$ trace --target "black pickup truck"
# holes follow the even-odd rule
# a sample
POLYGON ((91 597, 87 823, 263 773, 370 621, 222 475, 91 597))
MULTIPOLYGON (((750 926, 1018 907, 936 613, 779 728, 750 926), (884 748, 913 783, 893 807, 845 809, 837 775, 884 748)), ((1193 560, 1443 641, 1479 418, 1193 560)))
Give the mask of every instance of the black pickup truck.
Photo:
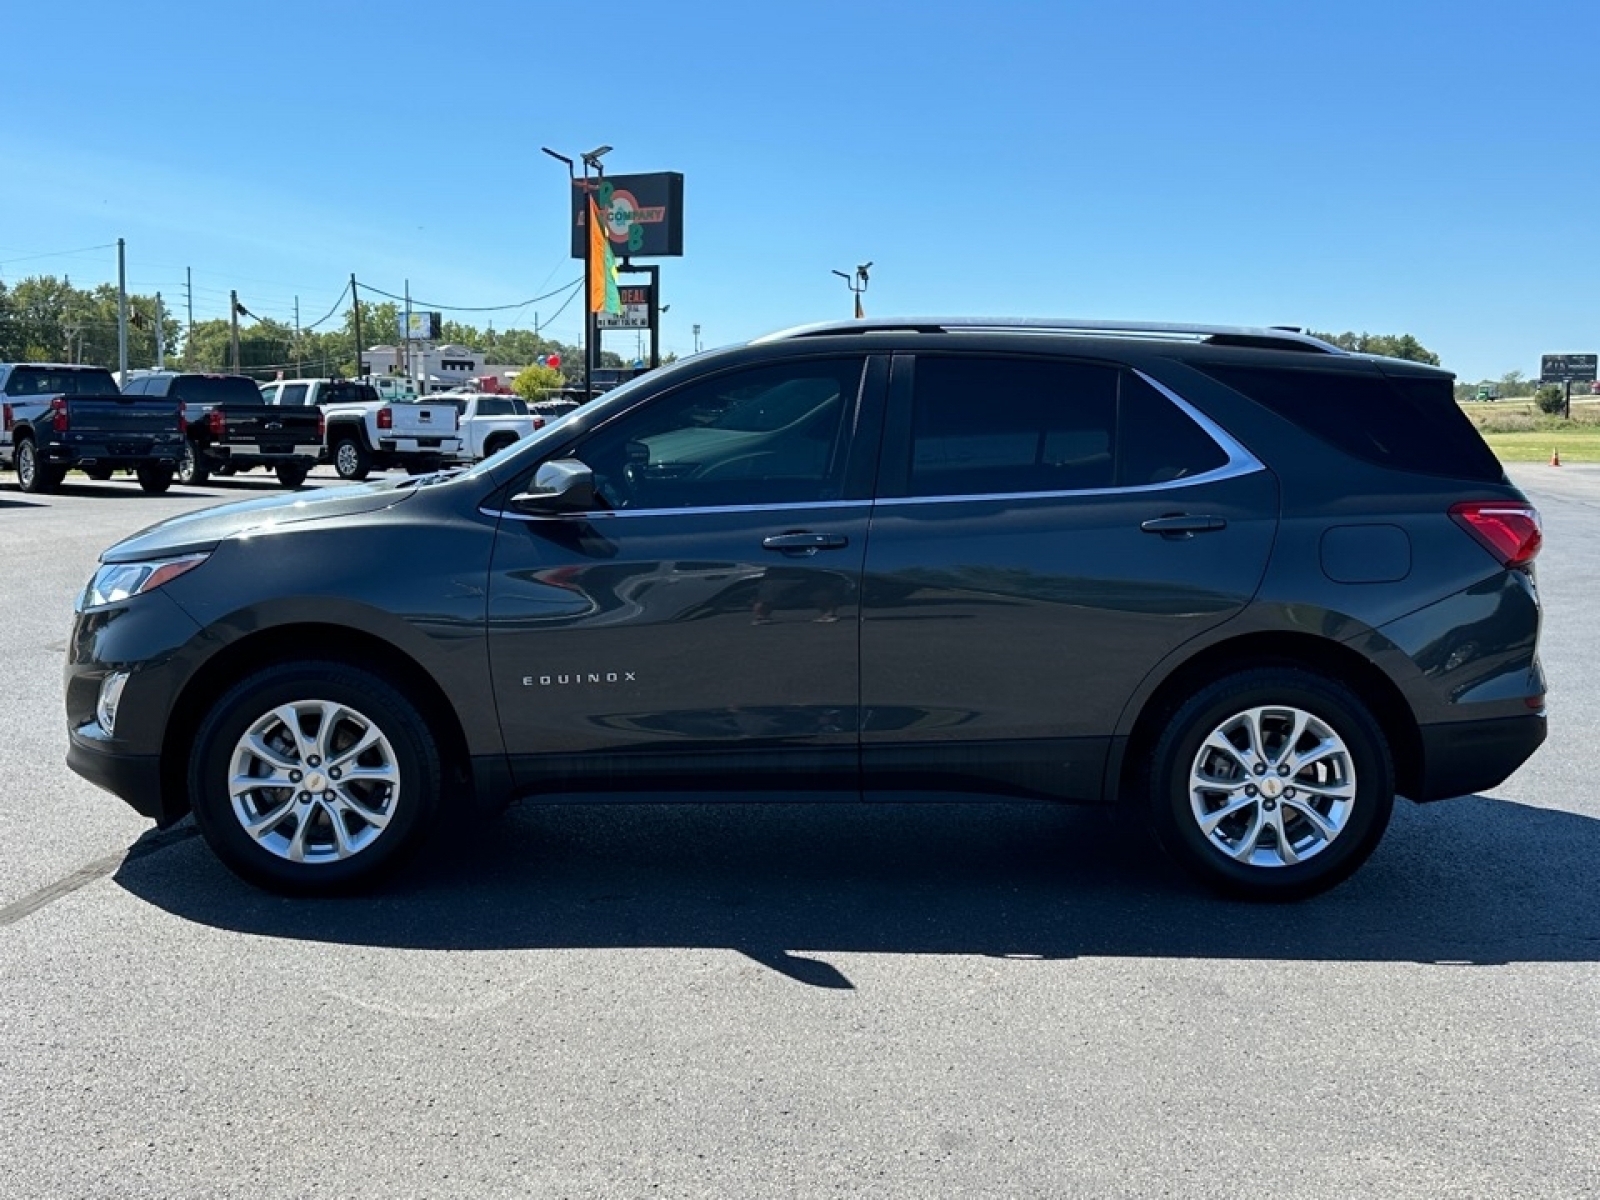
POLYGON ((15 469, 20 490, 33 494, 58 489, 70 469, 79 468, 95 479, 108 479, 116 468, 132 468, 145 492, 158 493, 168 490, 184 447, 184 419, 181 404, 167 399, 140 399, 121 394, 111 373, 105 368, 67 364, 20 363, 0 365, 0 460, 15 469))
POLYGON ((187 417, 187 442, 176 472, 179 483, 202 485, 211 474, 228 475, 260 466, 274 470, 282 487, 299 488, 322 451, 323 427, 319 409, 288 409, 264 403, 257 382, 240 375, 168 372, 149 372, 129 381, 124 393, 168 397, 183 402, 187 417))

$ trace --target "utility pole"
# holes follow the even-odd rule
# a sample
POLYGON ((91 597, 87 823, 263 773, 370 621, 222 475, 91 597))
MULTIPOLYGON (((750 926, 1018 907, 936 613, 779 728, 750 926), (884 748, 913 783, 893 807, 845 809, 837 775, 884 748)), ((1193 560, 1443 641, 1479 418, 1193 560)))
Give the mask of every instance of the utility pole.
POLYGON ((294 297, 295 329, 294 339, 295 357, 295 379, 301 378, 300 321, 298 295, 294 297))
POLYGON ((125 240, 119 237, 117 241, 118 277, 118 379, 126 382, 128 367, 127 328, 128 319, 125 267, 125 240))
POLYGON ((350 286, 353 306, 355 347, 356 360, 355 367, 355 378, 360 379, 365 378, 367 374, 363 371, 362 352, 361 310, 358 297, 356 275, 352 273, 350 279, 350 286))
POLYGON ((188 334, 185 347, 184 363, 185 367, 193 367, 193 348, 194 326, 192 280, 192 268, 186 267, 186 290, 188 334))
POLYGON ((694 353, 700 353, 700 345, 701 325, 697 323, 692 326, 694 342, 694 353))
POLYGON ((236 290, 231 290, 230 295, 231 350, 233 374, 240 374, 240 347, 238 325, 238 303, 236 290))
POLYGON ((411 317, 411 303, 409 293, 409 281, 408 278, 405 282, 405 303, 403 337, 402 341, 404 355, 403 376, 408 379, 411 377, 411 362, 410 339, 411 317))
POLYGON ((155 295, 155 366, 158 371, 165 369, 164 352, 164 308, 161 294, 159 290, 155 295))

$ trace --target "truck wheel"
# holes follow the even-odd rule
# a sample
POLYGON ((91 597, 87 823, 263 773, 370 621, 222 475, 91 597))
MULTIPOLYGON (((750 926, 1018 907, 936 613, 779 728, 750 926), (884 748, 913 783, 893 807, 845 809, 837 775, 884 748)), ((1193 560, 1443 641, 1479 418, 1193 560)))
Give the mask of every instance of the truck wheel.
POLYGON ((1253 900, 1296 900, 1324 891, 1348 877, 1371 853, 1389 824, 1396 782, 1385 735, 1362 701, 1346 687, 1326 677, 1290 668, 1260 668, 1225 677, 1199 690, 1167 720, 1149 765, 1149 815, 1156 834, 1169 853, 1195 875, 1222 893, 1253 900))
POLYGON ((336 471, 340 478, 352 481, 360 481, 366 479, 371 469, 371 456, 355 435, 344 435, 336 441, 332 455, 336 471))
POLYGON ((19 439, 15 448, 15 467, 20 491, 35 494, 52 492, 58 489, 65 477, 66 467, 40 462, 34 440, 30 435, 19 439))
POLYGON ((491 437, 484 445, 484 457, 492 456, 507 447, 514 444, 519 439, 514 435, 491 437))
POLYGON ((305 465, 296 463, 280 463, 274 470, 281 487, 292 489, 301 488, 308 474, 308 469, 305 465))
POLYGON ((176 477, 179 483, 192 486, 200 486, 205 484, 210 474, 210 468, 203 454, 198 452, 193 443, 186 441, 182 455, 177 466, 176 477))
POLYGON ((435 473, 442 469, 442 460, 430 458, 421 460, 414 459, 406 462, 404 468, 408 476, 421 476, 435 473))
POLYGON ((242 680, 215 704, 197 732, 188 772, 189 798, 199 829, 218 857, 241 877, 270 890, 301 895, 342 892, 368 885, 392 869, 420 842, 439 806, 440 766, 434 737, 418 710, 387 681, 358 667, 321 661, 299 661, 268 667, 242 680))
POLYGON ((174 469, 169 462, 141 463, 136 467, 136 475, 140 488, 148 494, 163 494, 170 488, 174 478, 174 469))

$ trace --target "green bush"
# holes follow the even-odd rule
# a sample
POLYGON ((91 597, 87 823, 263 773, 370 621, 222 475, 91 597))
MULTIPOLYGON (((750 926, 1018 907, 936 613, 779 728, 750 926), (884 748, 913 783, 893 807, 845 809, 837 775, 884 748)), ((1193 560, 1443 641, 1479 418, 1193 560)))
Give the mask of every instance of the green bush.
POLYGON ((1559 414, 1563 412, 1565 407, 1565 389, 1561 386, 1553 384, 1540 387, 1534 396, 1541 411, 1550 414, 1559 414))

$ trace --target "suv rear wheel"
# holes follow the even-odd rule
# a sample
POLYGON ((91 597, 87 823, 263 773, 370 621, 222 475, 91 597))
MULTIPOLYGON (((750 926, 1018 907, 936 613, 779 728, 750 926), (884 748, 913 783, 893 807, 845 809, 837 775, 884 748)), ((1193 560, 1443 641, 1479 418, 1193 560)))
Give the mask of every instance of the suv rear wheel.
POLYGON ((342 664, 292 662, 258 671, 231 689, 214 706, 198 731, 188 774, 189 797, 200 830, 219 857, 240 876, 269 890, 297 894, 334 893, 366 886, 391 869, 417 844, 439 805, 440 767, 434 738, 420 713, 391 684, 365 670, 342 664))
POLYGON ((1157 837, 1172 856, 1200 879, 1226 894, 1248 899, 1291 900, 1316 894, 1344 880, 1369 857, 1387 826, 1394 801, 1394 771, 1386 738, 1365 705, 1348 688, 1322 676, 1291 668, 1261 668, 1226 677, 1200 690, 1175 712, 1156 745, 1149 774, 1149 814, 1157 837))

